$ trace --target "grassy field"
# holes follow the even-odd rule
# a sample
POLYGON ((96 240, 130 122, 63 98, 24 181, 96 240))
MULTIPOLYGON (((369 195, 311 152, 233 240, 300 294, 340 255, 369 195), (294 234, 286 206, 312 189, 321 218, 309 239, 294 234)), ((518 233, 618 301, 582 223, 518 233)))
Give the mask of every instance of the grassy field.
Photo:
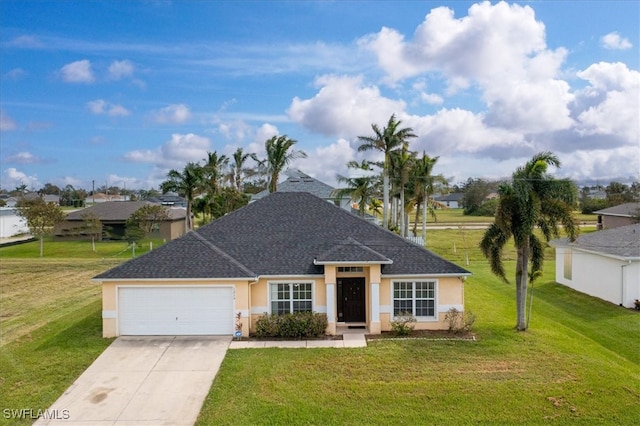
MULTIPOLYGON (((477 246, 482 230, 430 230, 427 243, 429 248, 465 267, 475 273, 466 282, 466 308, 478 315, 475 326, 478 342, 376 341, 361 349, 274 349, 229 351, 202 410, 198 424, 547 424, 634 424, 640 422, 640 314, 594 299, 553 283, 553 252, 548 250, 545 275, 536 285, 531 329, 525 333, 514 332, 515 317, 514 286, 502 283, 490 274, 477 246)), ((66 251, 51 244, 46 259, 29 258, 12 248, 0 249, 0 332, 0 408, 46 409, 112 341, 101 337, 100 290, 89 278, 124 260, 107 254, 106 246, 101 258, 92 258, 84 247, 67 247, 66 254, 75 253, 75 258, 56 257, 53 253, 66 251)), ((516 252, 508 251, 505 255, 511 272, 516 252)), ((14 424, 0 415, 0 424, 14 424)))
MULTIPOLYGON (((144 254, 154 247, 158 247, 164 243, 161 239, 155 239, 153 240, 145 239, 136 244, 135 248, 125 241, 104 241, 96 242, 94 252, 91 241, 55 241, 50 238, 45 238, 43 258, 72 258, 95 259, 116 258, 125 259, 144 254)), ((0 247, 0 258, 39 258, 39 241, 32 242, 10 246, 0 247)))

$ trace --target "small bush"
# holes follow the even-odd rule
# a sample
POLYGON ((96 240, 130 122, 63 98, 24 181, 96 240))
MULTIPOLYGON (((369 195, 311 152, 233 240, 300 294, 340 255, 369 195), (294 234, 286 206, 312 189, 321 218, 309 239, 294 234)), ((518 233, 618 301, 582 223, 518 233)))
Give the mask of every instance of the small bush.
POLYGON ((471 330, 476 318, 474 314, 470 312, 462 312, 454 308, 450 308, 445 315, 445 320, 448 324, 448 331, 455 333, 467 332, 471 330))
POLYGON ((273 314, 270 315, 266 314, 259 318, 256 323, 256 337, 263 338, 306 338, 323 336, 328 325, 326 314, 309 312, 296 312, 281 315, 273 314))
POLYGON ((395 316, 391 323, 391 328, 393 333, 398 336, 406 336, 410 334, 413 330, 417 319, 408 312, 404 312, 399 315, 395 316))

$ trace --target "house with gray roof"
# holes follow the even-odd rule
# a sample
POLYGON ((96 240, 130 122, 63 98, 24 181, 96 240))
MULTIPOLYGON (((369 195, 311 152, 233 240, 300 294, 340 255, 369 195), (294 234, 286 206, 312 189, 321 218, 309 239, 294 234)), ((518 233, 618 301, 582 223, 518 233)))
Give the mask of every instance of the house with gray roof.
MULTIPOLYGON (((57 239, 90 239, 92 235, 100 235, 102 239, 123 239, 125 235, 126 222, 135 212, 144 206, 153 204, 147 201, 109 201, 95 204, 89 207, 71 212, 66 216, 64 221, 56 226, 54 234, 57 239), (99 224, 96 230, 88 230, 87 221, 88 216, 98 218, 99 224)), ((186 208, 165 208, 169 218, 159 223, 157 227, 149 236, 169 240, 175 239, 185 234, 186 208)))
POLYGON ((593 213, 598 215, 598 229, 609 229, 621 226, 631 225, 638 222, 640 218, 640 202, 635 202, 631 203, 626 203, 596 211, 593 213))
POLYGON ((581 235, 572 243, 567 238, 552 241, 551 245, 556 247, 556 282, 567 286, 576 290, 628 308, 635 307, 635 300, 640 298, 640 224, 633 224, 581 235))
POLYGON ((139 257, 94 277, 103 287, 103 333, 105 337, 122 335, 231 334, 238 330, 244 335, 254 332, 256 322, 261 315, 305 311, 326 313, 328 322, 327 334, 337 334, 344 327, 354 326, 363 327, 375 334, 390 330, 393 318, 406 312, 417 318, 416 329, 448 329, 444 315, 452 308, 464 311, 464 281, 471 274, 461 267, 399 236, 307 192, 275 192, 139 257), (242 325, 236 330, 236 319, 242 325))

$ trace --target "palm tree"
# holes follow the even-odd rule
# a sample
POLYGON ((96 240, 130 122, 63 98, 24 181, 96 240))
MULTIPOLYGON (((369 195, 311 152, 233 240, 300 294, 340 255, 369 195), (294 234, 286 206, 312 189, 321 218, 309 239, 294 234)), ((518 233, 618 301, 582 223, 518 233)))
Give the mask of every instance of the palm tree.
POLYGON ((533 231, 537 228, 541 231, 546 242, 559 235, 558 225, 562 225, 570 240, 574 241, 579 231, 573 215, 573 206, 576 192, 575 187, 570 181, 556 180, 546 173, 548 166, 560 167, 560 160, 552 152, 540 152, 513 173, 512 182, 501 185, 498 191, 500 197, 494 223, 487 229, 480 243, 480 248, 489 261, 492 272, 507 282, 502 256, 503 247, 513 236, 517 253, 515 278, 516 282, 516 305, 517 317, 516 330, 523 331, 528 328, 528 317, 526 313, 527 290, 529 280, 533 281, 541 272, 544 259, 544 244, 533 231))
POLYGON ((407 144, 403 144, 401 149, 391 153, 390 158, 390 163, 395 185, 399 195, 399 204, 400 208, 398 209, 399 219, 399 229, 400 233, 403 237, 407 236, 406 203, 405 197, 406 191, 406 187, 409 182, 411 173, 415 159, 414 154, 407 149, 407 144))
MULTIPOLYGON (((333 195, 340 198, 345 196, 349 196, 351 200, 358 203, 359 216, 364 216, 366 205, 371 201, 373 196, 377 193, 379 179, 375 176, 366 176, 346 177, 341 175, 337 175, 338 182, 346 184, 348 187, 334 190, 333 195)), ((372 170, 369 164, 364 161, 360 164, 356 162, 352 161, 348 163, 348 167, 357 169, 368 173, 372 170)))
POLYGON ((434 188, 437 183, 446 184, 447 180, 441 175, 432 175, 433 168, 440 157, 430 157, 423 151, 423 156, 415 161, 412 173, 413 204, 416 206, 415 218, 413 232, 415 236, 416 233, 418 220, 420 216, 422 204, 422 238, 426 245, 426 224, 427 214, 431 214, 435 218, 436 216, 435 207, 447 207, 442 204, 430 198, 434 192, 434 188))
POLYGON ((294 160, 300 158, 305 158, 308 156, 304 151, 291 149, 298 141, 290 139, 285 135, 277 137, 275 136, 265 141, 265 147, 267 156, 265 165, 269 180, 268 185, 269 192, 276 192, 280 173, 294 160))
POLYGON ((390 117, 386 127, 381 130, 375 123, 371 125, 374 135, 372 136, 359 136, 358 139, 363 143, 359 146, 358 151, 376 150, 384 153, 383 174, 383 226, 388 229, 389 221, 389 179, 390 157, 392 152, 401 148, 404 144, 408 143, 408 139, 416 137, 411 128, 398 129, 402 121, 396 121, 395 114, 390 117))
POLYGON ((243 179, 244 175, 248 173, 248 169, 244 167, 246 160, 255 156, 251 153, 244 153, 243 148, 238 148, 233 155, 233 161, 229 175, 229 180, 238 192, 243 193, 243 179))
POLYGON ((182 172, 172 169, 167 174, 168 180, 163 182, 161 186, 163 193, 171 191, 176 192, 181 196, 185 197, 187 206, 185 227, 187 231, 191 230, 193 226, 191 214, 193 200, 200 190, 203 180, 203 168, 197 163, 190 162, 185 167, 182 172))
POLYGON ((204 183, 209 193, 213 197, 219 193, 222 182, 225 176, 225 172, 224 169, 228 166, 229 158, 225 155, 218 155, 216 151, 211 152, 207 152, 207 158, 204 159, 205 163, 203 167, 204 177, 204 183))

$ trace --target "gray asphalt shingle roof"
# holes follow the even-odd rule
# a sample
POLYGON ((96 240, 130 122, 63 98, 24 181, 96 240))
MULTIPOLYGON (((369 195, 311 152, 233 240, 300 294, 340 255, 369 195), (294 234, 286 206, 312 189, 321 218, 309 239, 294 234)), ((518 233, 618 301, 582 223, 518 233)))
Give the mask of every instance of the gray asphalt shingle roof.
POLYGON ((567 238, 551 241, 552 245, 557 246, 567 246, 624 258, 629 260, 634 259, 640 259, 640 224, 634 224, 586 234, 580 236, 573 242, 569 242, 567 238))
MULTIPOLYGON (((286 172, 288 178, 277 185, 277 192, 306 192, 314 195, 320 198, 327 199, 338 198, 333 195, 335 188, 316 179, 296 169, 291 169, 286 172)), ((253 195, 252 202, 263 198, 269 195, 269 190, 265 190, 253 195)))
POLYGON ((632 203, 627 203, 607 208, 600 210, 594 212, 594 214, 603 215, 616 216, 631 217, 638 214, 640 211, 640 202, 636 202, 632 203))
MULTIPOLYGON (((66 216, 66 220, 75 221, 84 220, 85 214, 93 214, 102 221, 119 222, 125 222, 134 213, 142 207, 149 204, 154 204, 147 201, 111 201, 109 202, 99 203, 87 208, 71 212, 66 216)), ((170 220, 176 220, 186 218, 186 211, 182 209, 166 209, 170 220)))
POLYGON ((468 271, 421 247, 414 244, 399 236, 370 223, 330 203, 308 193, 276 192, 263 199, 250 204, 157 249, 97 276, 96 279, 242 278, 275 275, 312 275, 324 273, 324 265, 314 264, 314 259, 338 262, 372 261, 382 263, 382 275, 469 275, 468 271))

